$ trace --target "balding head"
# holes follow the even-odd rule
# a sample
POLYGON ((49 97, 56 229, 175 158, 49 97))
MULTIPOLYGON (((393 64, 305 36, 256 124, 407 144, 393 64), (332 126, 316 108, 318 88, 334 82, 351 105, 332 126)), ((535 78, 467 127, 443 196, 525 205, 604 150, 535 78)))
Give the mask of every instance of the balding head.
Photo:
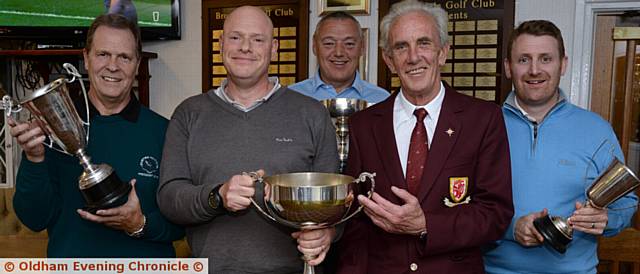
POLYGON ((271 36, 273 32, 273 24, 271 20, 262 9, 252 6, 242 6, 235 9, 229 14, 224 22, 223 29, 225 31, 227 31, 228 27, 233 27, 239 24, 245 23, 244 25, 251 23, 255 23, 255 26, 265 27, 271 36))
POLYGON ((273 25, 270 19, 261 8, 249 6, 238 7, 228 15, 224 23, 223 32, 221 39, 221 50, 223 59, 223 63, 227 71, 227 77, 230 86, 252 87, 256 85, 268 83, 268 67, 272 56, 276 54, 278 43, 273 37, 273 25))

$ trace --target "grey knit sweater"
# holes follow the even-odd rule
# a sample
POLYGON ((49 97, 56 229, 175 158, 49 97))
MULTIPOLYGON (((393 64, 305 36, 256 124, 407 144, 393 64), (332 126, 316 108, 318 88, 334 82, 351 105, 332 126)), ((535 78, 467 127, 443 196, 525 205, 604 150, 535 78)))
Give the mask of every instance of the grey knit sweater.
POLYGON ((158 203, 162 212, 173 222, 187 226, 186 230, 189 244, 195 257, 209 258, 209 273, 298 273, 302 271, 302 264, 295 240, 289 234, 293 231, 263 217, 252 207, 238 213, 222 213, 214 211, 208 204, 208 195, 214 186, 226 182, 231 176, 245 172, 264 169, 268 175, 304 171, 336 172, 338 165, 335 131, 327 110, 315 100, 283 87, 276 91, 270 98, 257 108, 245 113, 224 102, 211 91, 188 99, 179 105, 172 116, 167 132, 161 167, 160 184, 158 191, 158 203))

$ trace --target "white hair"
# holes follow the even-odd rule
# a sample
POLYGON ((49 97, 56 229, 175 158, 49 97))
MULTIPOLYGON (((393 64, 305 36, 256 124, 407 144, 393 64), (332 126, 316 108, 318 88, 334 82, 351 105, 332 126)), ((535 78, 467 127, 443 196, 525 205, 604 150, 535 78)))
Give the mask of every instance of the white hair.
POLYGON ((447 12, 437 5, 433 3, 427 3, 416 0, 407 0, 396 3, 392 6, 388 14, 384 16, 380 24, 380 37, 379 41, 380 47, 384 52, 389 52, 389 47, 388 43, 389 36, 388 36, 391 24, 402 15, 412 12, 422 12, 425 14, 434 18, 436 22, 441 46, 444 46, 448 41, 448 17, 447 12))

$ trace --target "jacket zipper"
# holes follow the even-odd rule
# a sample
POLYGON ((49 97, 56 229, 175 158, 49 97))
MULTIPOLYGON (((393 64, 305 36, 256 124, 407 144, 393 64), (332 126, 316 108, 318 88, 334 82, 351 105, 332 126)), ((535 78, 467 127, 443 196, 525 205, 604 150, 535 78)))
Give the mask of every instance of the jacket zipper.
POLYGON ((533 138, 532 151, 532 155, 535 156, 536 152, 537 139, 538 129, 539 124, 535 121, 531 121, 531 122, 533 125, 533 138))

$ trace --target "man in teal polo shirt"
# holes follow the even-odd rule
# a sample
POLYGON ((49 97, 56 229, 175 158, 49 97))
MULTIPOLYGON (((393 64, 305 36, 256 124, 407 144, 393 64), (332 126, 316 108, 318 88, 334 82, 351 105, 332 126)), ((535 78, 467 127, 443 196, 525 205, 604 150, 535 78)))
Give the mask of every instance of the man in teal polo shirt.
MULTIPOLYGON (((17 178, 14 206, 18 218, 30 229, 36 231, 47 230, 49 238, 47 256, 68 258, 79 257, 175 257, 172 241, 182 238, 184 234, 182 229, 166 220, 160 212, 155 199, 167 120, 140 104, 131 91, 142 52, 139 27, 121 15, 110 14, 97 17, 89 29, 84 55, 85 67, 88 72, 91 85, 88 95, 89 103, 89 117, 84 117, 85 112, 79 112, 83 119, 90 118, 89 139, 86 150, 94 163, 108 163, 117 171, 118 177, 131 183, 133 187, 126 203, 118 207, 98 210, 94 215, 81 209, 86 205, 78 188, 78 178, 83 170, 76 157, 64 154, 44 147, 42 143, 45 139, 42 130, 33 123, 18 123, 10 120, 11 132, 24 151, 17 178)), ((77 109, 85 110, 83 102, 77 109)))

